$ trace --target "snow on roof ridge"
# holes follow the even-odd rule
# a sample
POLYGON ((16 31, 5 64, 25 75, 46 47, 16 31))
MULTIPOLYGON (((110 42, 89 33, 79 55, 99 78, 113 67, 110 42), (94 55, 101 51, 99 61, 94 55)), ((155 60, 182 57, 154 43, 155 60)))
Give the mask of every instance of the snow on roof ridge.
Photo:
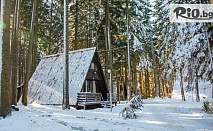
MULTIPOLYGON (((89 48, 85 48, 77 50, 69 51, 68 55, 69 54, 72 54, 78 52, 86 51, 91 50, 96 50, 96 47, 93 47, 89 48)), ((56 53, 58 54, 47 55, 42 57, 41 59, 44 59, 53 57, 57 57, 61 55, 63 55, 63 53, 56 53)))

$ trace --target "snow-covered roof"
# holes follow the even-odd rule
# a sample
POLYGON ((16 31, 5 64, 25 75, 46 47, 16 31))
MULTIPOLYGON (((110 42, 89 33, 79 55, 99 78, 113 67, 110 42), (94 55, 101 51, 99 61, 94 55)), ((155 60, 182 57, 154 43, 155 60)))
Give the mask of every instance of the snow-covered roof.
MULTIPOLYGON (((29 91, 28 95, 31 102, 35 100, 37 102, 43 104, 61 104, 62 102, 63 80, 63 67, 64 69, 63 58, 64 58, 63 54, 58 54, 56 55, 47 56, 43 58, 42 58, 34 73, 31 78, 29 82, 29 91)), ((77 93, 80 92, 86 77, 91 62, 95 53, 96 49, 95 47, 91 48, 90 48, 73 51, 69 52, 69 94, 70 100, 69 100, 71 105, 75 105, 76 103, 77 97, 77 93)))

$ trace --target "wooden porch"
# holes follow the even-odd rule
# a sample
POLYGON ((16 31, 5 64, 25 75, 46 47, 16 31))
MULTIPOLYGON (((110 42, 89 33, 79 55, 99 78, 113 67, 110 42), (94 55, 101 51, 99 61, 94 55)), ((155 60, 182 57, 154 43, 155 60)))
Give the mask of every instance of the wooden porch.
MULTIPOLYGON (((76 105, 77 109, 92 109, 97 108, 110 107, 110 97, 109 92, 107 96, 107 101, 104 101, 104 100, 101 93, 97 93, 85 92, 79 92, 77 97, 77 101, 76 105)), ((112 95, 112 104, 117 104, 117 96, 114 92, 112 95)))

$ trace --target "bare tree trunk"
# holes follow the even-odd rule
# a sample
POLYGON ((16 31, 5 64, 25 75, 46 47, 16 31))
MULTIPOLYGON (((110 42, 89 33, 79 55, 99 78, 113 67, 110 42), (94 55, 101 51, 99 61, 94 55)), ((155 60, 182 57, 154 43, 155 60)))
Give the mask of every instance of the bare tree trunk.
POLYGON ((125 81, 126 77, 125 79, 125 69, 123 64, 122 63, 121 70, 121 74, 122 88, 122 100, 125 100, 126 99, 125 92, 125 83, 126 85, 125 81))
POLYGON ((198 80, 198 76, 196 72, 195 82, 195 86, 196 94, 196 102, 199 102, 200 100, 199 92, 199 88, 198 83, 199 85, 198 80))
MULTIPOLYGON (((150 84, 150 98, 155 98, 156 97, 156 93, 155 88, 156 90, 155 86, 156 88, 155 84, 154 73, 154 68, 152 72, 151 70, 150 74, 149 72, 150 76, 153 76, 153 80, 151 77, 150 79, 151 83, 150 84)), ((157 79, 158 81, 158 78, 157 79)))
POLYGON ((86 32, 86 48, 89 48, 89 20, 88 16, 89 17, 87 12, 86 17, 86 29, 87 27, 86 32))
MULTIPOLYGON (((122 70, 123 66, 121 65, 120 69, 120 73, 119 84, 120 82, 119 87, 119 94, 118 99, 120 100, 123 99, 123 68, 122 70)), ((119 101, 119 102, 120 102, 121 101, 119 101)))
MULTIPOLYGON (((38 33, 38 14, 36 14, 35 18, 35 22, 34 27, 35 25, 34 31, 35 33, 34 34, 33 49, 33 57, 32 55, 33 59, 33 62, 31 76, 29 77, 31 77, 37 66, 38 62, 37 47, 38 35, 37 31, 38 33)), ((35 10, 38 10, 38 6, 36 7, 37 9, 35 10)), ((38 4, 40 1, 41 0, 38 0, 38 4)))
POLYGON ((68 0, 64 0, 64 74, 63 89, 63 100, 62 107, 63 111, 65 109, 70 109, 69 100, 69 65, 68 50, 69 46, 68 45, 68 33, 69 35, 68 30, 68 0))
MULTIPOLYGON (((105 59, 105 72, 106 84, 108 88, 109 86, 109 78, 108 71, 109 67, 108 62, 108 54, 107 47, 108 47, 106 43, 105 59)), ((105 40, 107 43, 106 36, 106 32, 105 35, 105 40)))
POLYGON ((105 34, 105 51, 106 49, 105 54, 105 73, 106 83, 109 90, 109 77, 108 73, 109 65, 108 66, 109 62, 108 45, 108 39, 107 30, 108 20, 107 20, 109 13, 108 15, 109 12, 107 10, 107 0, 105 3, 105 28, 104 26, 105 31, 104 36, 105 34))
POLYGON ((32 72, 31 77, 36 68, 38 63, 37 47, 38 36, 37 31, 38 33, 38 15, 36 15, 35 27, 34 31, 36 32, 34 35, 33 50, 33 59, 32 72))
POLYGON ((141 94, 142 94, 142 72, 138 72, 137 75, 137 79, 138 87, 137 87, 139 91, 137 92, 141 94))
MULTIPOLYGON (((173 89, 174 81, 174 74, 171 74, 169 79, 168 82, 168 87, 169 85, 168 90, 168 98, 171 98, 173 89)), ((173 73, 174 73, 174 72, 173 71, 173 73)))
POLYGON ((106 13, 105 16, 106 17, 105 20, 106 20, 105 23, 105 33, 106 37, 105 35, 106 44, 108 48, 105 48, 108 50, 107 55, 108 53, 107 57, 108 55, 108 61, 107 63, 109 64, 108 68, 109 72, 108 72, 110 76, 110 81, 108 82, 110 82, 109 86, 110 92, 110 94, 113 93, 113 83, 112 79, 113 71, 112 73, 113 69, 112 64, 113 60, 113 56, 112 52, 111 41, 110 36, 111 38, 110 31, 110 21, 109 6, 109 1, 107 0, 105 4, 105 9, 106 7, 105 12, 106 13))
POLYGON ((132 80, 131 77, 131 67, 130 63, 131 65, 130 60, 130 52, 129 37, 129 0, 126 0, 126 29, 127 27, 126 32, 127 32, 126 34, 127 48, 127 53, 128 59, 127 57, 128 65, 128 75, 127 79, 128 77, 128 81, 127 85, 128 83, 127 88, 127 100, 130 100, 131 98, 131 87, 132 89, 131 80, 132 80))
MULTIPOLYGON (((18 62, 18 85, 21 85, 23 81, 22 82, 22 77, 23 75, 22 76, 23 72, 23 67, 22 69, 23 65, 22 67, 23 63, 22 61, 23 57, 22 59, 24 52, 23 54, 21 42, 19 40, 19 47, 18 51, 19 49, 18 59, 19 57, 18 62)), ((21 36, 20 37, 21 39, 21 36)))
POLYGON ((145 71, 145 90, 146 98, 150 98, 150 90, 149 77, 149 72, 147 68, 145 71))
MULTIPOLYGON (((18 55, 19 59, 19 63, 18 66, 19 64, 18 79, 18 85, 24 84, 24 74, 25 68, 24 70, 25 66, 25 57, 24 46, 26 42, 25 42, 27 38, 26 39, 26 35, 23 39, 24 39, 23 41, 23 45, 20 40, 19 42, 19 57, 18 55)), ((20 38, 22 38, 21 33, 20 34, 20 38)))
POLYGON ((4 117, 4 118, 9 115, 11 115, 11 90, 10 75, 11 70, 10 57, 10 19, 10 0, 1 0, 0 3, 1 10, 0 11, 0 21, 2 21, 2 24, 0 30, 0 69, 0 116, 4 117))
POLYGON ((183 80, 182 71, 183 65, 181 65, 180 70, 180 86, 182 98, 182 101, 186 101, 185 98, 184 90, 183 85, 183 80))
POLYGON ((25 82, 23 92, 22 101, 23 105, 27 106, 27 102, 28 88, 28 83, 30 79, 32 70, 32 61, 33 63, 32 58, 33 50, 34 36, 34 32, 35 24, 34 26, 37 10, 37 0, 33 0, 33 5, 32 14, 31 23, 30 36, 30 40, 29 44, 28 53, 26 61, 26 65, 25 78, 25 82))
POLYGON ((12 58, 12 105, 17 105, 17 84, 18 82, 17 83, 18 78, 17 80, 18 73, 17 75, 18 71, 18 51, 19 37, 18 39, 19 33, 19 29, 20 13, 20 0, 16 0, 15 6, 14 21, 13 38, 13 42, 11 46, 12 46, 11 49, 11 53, 13 57, 12 58))
MULTIPOLYGON (((19 57, 21 65, 20 63, 19 65, 19 69, 20 67, 19 72, 19 78, 20 82, 19 86, 20 85, 25 83, 26 64, 26 61, 27 55, 25 51, 26 47, 27 47, 27 43, 29 43, 28 41, 29 37, 28 34, 24 34, 23 37, 20 38, 23 38, 23 44, 20 40, 19 51, 20 49, 19 57)), ((22 92, 21 94, 23 94, 23 89, 22 92)))
POLYGON ((89 0, 88 9, 88 18, 87 19, 88 23, 87 21, 88 25, 88 47, 92 47, 91 40, 91 28, 90 30, 91 22, 91 12, 90 1, 92 0, 89 0))
MULTIPOLYGON (((133 90, 134 90, 134 94, 138 94, 137 87, 137 69, 136 71, 137 65, 136 66, 137 61, 136 63, 136 58, 132 60, 133 65, 132 63, 133 67, 133 79, 132 83, 134 83, 133 90)), ((136 56, 136 54, 135 55, 134 53, 132 57, 136 56)))
POLYGON ((117 97, 120 104, 120 83, 119 78, 120 80, 119 72, 116 72, 116 79, 117 93, 117 97), (119 77, 118 78, 118 76, 119 76, 119 77))
MULTIPOLYGON (((123 86, 127 89, 125 91, 124 89, 125 98, 128 99, 127 97, 128 93, 128 74, 127 76, 128 72, 127 66, 128 68, 127 62, 125 62, 125 67, 124 65, 125 69, 124 72, 125 70, 124 74, 124 78, 125 82, 124 85, 126 86, 123 86)), ((126 59, 127 59, 127 58, 126 57, 126 59)))
POLYGON ((168 97, 168 89, 165 82, 165 79, 163 77, 162 81, 163 91, 163 95, 164 97, 168 97))
POLYGON ((144 91, 145 90, 144 85, 144 74, 142 70, 140 74, 141 74, 141 94, 145 95, 143 94, 145 94, 144 91))
POLYGON ((113 74, 113 66, 112 68, 113 57, 112 50, 111 41, 110 36, 111 38, 110 31, 110 18, 109 14, 110 16, 109 11, 109 1, 107 0, 106 3, 106 29, 107 39, 109 54, 109 67, 110 83, 110 88, 109 86, 110 90, 110 98, 111 112, 112 110, 112 100, 113 86, 113 82, 112 78, 113 74))
POLYGON ((50 22, 49 27, 50 25, 49 32, 49 41, 48 52, 49 56, 51 54, 52 40, 52 18, 53 12, 52 14, 53 10, 53 0, 51 0, 50 14, 50 22))
POLYGON ((75 39, 74 50, 77 50, 78 40, 78 0, 76 0, 76 7, 75 20, 75 39))
POLYGON ((155 90, 155 97, 159 97, 160 95, 159 96, 160 92, 160 89, 158 77, 158 69, 156 60, 156 56, 153 50, 152 51, 152 55, 154 66, 153 65, 154 70, 153 68, 154 72, 154 76, 155 90))

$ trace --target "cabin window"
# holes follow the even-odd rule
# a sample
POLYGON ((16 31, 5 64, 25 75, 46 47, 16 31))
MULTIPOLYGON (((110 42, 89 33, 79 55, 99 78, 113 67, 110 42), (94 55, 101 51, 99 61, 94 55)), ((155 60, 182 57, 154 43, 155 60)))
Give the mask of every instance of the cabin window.
POLYGON ((95 65, 96 64, 92 63, 91 62, 90 69, 95 69, 95 65))

